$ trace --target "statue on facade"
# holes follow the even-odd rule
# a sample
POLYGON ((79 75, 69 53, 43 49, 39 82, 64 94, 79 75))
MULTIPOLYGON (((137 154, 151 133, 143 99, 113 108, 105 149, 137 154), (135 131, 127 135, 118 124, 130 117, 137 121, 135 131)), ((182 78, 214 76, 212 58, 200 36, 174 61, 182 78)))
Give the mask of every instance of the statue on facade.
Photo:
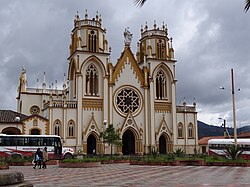
POLYGON ((128 26, 126 29, 125 27, 124 35, 125 41, 124 39, 125 45, 126 45, 130 46, 132 39, 132 35, 134 34, 130 33, 129 29, 128 31, 129 27, 128 26))

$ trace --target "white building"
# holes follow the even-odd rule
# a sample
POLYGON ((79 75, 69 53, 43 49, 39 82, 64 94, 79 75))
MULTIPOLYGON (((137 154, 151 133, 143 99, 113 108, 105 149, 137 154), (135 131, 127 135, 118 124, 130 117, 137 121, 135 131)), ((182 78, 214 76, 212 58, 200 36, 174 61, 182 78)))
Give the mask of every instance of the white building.
POLYGON ((176 106, 176 84, 174 50, 172 46, 172 38, 168 38, 168 31, 165 24, 159 29, 155 23, 151 30, 147 25, 141 29, 141 37, 138 43, 138 50, 135 56, 132 52, 130 46, 132 35, 126 28, 124 33, 125 41, 124 49, 116 64, 111 63, 106 31, 102 26, 102 21, 100 15, 90 20, 86 14, 83 20, 77 15, 74 21, 74 27, 71 34, 70 52, 68 70, 68 81, 64 80, 63 90, 58 90, 55 86, 48 88, 45 81, 45 77, 41 88, 27 88, 26 70, 24 66, 21 73, 17 99, 17 111, 21 113, 32 117, 23 122, 24 127, 20 130, 24 134, 57 134, 61 136, 65 145, 83 153, 109 153, 109 147, 104 145, 99 136, 108 124, 112 124, 119 133, 123 143, 122 147, 115 147, 114 152, 128 154, 138 154, 147 153, 150 148, 157 147, 161 153, 171 152, 178 148, 184 149, 187 153, 193 153, 198 143, 196 102, 191 106, 187 106, 184 100, 183 106, 176 106))

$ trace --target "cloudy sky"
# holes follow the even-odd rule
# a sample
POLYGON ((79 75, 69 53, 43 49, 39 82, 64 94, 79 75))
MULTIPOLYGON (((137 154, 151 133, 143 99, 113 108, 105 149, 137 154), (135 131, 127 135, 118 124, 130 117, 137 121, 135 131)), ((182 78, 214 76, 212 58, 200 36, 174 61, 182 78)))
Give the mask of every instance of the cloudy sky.
POLYGON ((123 49, 123 31, 128 26, 133 34, 132 49, 136 54, 136 44, 140 37, 140 27, 147 21, 150 28, 155 20, 160 27, 164 21, 168 25, 169 35, 173 40, 175 52, 177 75, 177 104, 181 104, 185 96, 187 104, 192 104, 195 97, 197 103, 198 119, 209 124, 219 125, 223 122, 217 118, 226 118, 228 126, 232 126, 231 74, 230 69, 234 68, 235 89, 241 88, 241 91, 235 93, 237 125, 239 127, 250 123, 250 33, 250 13, 244 13, 244 0, 220 0, 214 1, 188 0, 147 0, 146 4, 141 8, 134 6, 133 0, 35 0, 0 0, 0 109, 7 109, 16 110, 16 103, 17 87, 22 65, 26 67, 29 87, 36 87, 37 78, 40 86, 44 71, 46 73, 47 85, 57 81, 62 84, 63 73, 67 73, 69 52, 70 34, 73 27, 73 20, 75 15, 78 10, 82 19, 87 8, 89 17, 95 17, 97 11, 102 15, 103 25, 107 30, 107 37, 112 50, 112 60, 114 64, 123 49), (220 85, 228 90, 219 90, 220 85))

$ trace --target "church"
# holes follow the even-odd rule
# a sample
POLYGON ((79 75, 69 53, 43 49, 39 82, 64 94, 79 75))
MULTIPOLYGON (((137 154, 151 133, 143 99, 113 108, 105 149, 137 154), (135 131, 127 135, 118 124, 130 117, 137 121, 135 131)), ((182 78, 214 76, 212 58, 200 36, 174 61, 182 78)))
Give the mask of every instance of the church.
POLYGON ((133 36, 127 27, 124 32, 124 48, 117 62, 111 62, 111 51, 106 36, 106 29, 103 28, 101 16, 97 14, 94 18, 89 18, 87 11, 82 20, 78 14, 74 20, 74 27, 71 33, 71 40, 68 61, 68 73, 64 77, 63 89, 58 89, 57 82, 49 88, 46 82, 45 72, 42 87, 32 88, 27 87, 26 68, 22 67, 18 88, 17 101, 17 112, 27 116, 21 121, 22 125, 18 125, 21 134, 53 134, 60 135, 63 141, 63 145, 74 149, 76 153, 91 154, 110 154, 110 148, 99 136, 111 123, 122 140, 122 146, 113 148, 114 153, 126 155, 148 153, 153 147, 163 154, 172 152, 179 148, 191 155, 198 147, 196 101, 191 105, 186 105, 185 99, 182 106, 176 106, 176 80, 174 51, 171 37, 169 39, 167 25, 158 27, 155 22, 151 29, 146 25, 141 27, 141 37, 138 42, 136 55, 131 50, 131 41, 133 36))

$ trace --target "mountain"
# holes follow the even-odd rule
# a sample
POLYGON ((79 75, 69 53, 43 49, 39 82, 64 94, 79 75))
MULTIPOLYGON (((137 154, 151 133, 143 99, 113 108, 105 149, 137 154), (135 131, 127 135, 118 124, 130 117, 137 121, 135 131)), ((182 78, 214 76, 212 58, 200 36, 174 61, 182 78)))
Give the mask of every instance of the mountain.
MULTIPOLYGON (((198 139, 203 138, 201 137, 214 136, 223 136, 224 134, 224 128, 220 126, 209 125, 203 122, 199 121, 198 122, 198 139)), ((250 132, 250 124, 249 126, 245 126, 237 129, 237 134, 245 132, 250 132)), ((234 131, 233 128, 227 128, 228 132, 233 136, 234 131)))

